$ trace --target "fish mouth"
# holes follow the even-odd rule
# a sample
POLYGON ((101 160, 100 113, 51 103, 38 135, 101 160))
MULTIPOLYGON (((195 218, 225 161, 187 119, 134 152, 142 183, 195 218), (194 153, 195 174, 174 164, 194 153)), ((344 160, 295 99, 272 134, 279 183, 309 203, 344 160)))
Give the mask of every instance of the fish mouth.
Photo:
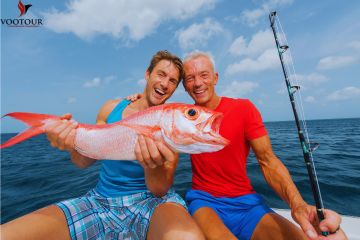
POLYGON ((199 141, 208 143, 209 144, 225 146, 229 144, 229 140, 223 137, 219 134, 220 126, 223 118, 223 114, 221 113, 215 112, 212 116, 205 121, 197 125, 197 127, 202 134, 207 136, 206 140, 200 136, 194 136, 194 139, 199 141))

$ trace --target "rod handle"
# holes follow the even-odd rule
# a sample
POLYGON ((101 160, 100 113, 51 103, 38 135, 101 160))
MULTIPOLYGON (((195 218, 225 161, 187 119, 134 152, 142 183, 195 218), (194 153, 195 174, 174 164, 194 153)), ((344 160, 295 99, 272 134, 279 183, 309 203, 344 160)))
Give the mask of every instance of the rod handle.
MULTIPOLYGON (((325 219, 323 210, 322 208, 318 208, 317 210, 317 214, 320 222, 325 219)), ((328 236, 329 234, 329 232, 325 231, 327 232, 322 232, 320 233, 324 236, 328 236)))

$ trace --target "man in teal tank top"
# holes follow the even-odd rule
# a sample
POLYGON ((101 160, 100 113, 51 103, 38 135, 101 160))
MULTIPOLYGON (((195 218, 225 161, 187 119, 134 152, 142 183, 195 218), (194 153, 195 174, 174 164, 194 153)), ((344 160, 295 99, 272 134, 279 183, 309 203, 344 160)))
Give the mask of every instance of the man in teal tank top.
MULTIPOLYGON (((64 201, 44 208, 14 220, 2 226, 2 238, 7 239, 138 239, 153 239, 157 240, 166 239, 205 239, 200 229, 188 213, 183 199, 171 189, 179 156, 161 142, 156 142, 143 136, 139 136, 135 151, 138 161, 118 161, 102 160, 102 164, 98 184, 84 196, 64 201)), ((110 100, 103 105, 98 114, 96 124, 102 124, 113 123, 149 107, 162 104, 171 96, 176 89, 183 76, 183 67, 180 59, 167 51, 159 51, 153 57, 145 74, 146 84, 143 94, 143 98, 133 103, 126 100, 110 100)), ((81 155, 74 148, 74 140, 77 124, 69 114, 64 116, 69 121, 61 121, 51 126, 46 130, 48 138, 52 146, 69 152, 73 163, 81 168, 85 168, 93 164, 96 160, 81 155)))

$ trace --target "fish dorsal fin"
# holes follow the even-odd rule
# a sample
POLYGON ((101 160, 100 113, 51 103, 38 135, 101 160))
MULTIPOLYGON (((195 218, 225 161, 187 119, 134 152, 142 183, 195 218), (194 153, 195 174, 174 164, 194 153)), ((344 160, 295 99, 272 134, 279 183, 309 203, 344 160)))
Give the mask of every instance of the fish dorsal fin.
POLYGON ((153 136, 155 132, 159 131, 162 129, 158 126, 148 126, 136 124, 132 124, 122 123, 121 125, 132 129, 138 133, 148 137, 152 137, 153 136))

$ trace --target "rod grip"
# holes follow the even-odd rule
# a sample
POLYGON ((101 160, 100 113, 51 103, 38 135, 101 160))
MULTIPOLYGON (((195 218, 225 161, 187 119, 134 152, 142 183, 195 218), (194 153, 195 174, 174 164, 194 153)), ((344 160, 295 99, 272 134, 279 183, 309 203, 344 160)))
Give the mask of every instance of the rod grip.
MULTIPOLYGON (((319 208, 321 209, 317 209, 317 214, 319 219, 319 223, 320 222, 325 219, 325 218, 324 214, 323 209, 319 208)), ((322 232, 320 233, 324 236, 328 236, 329 234, 329 232, 325 231, 327 232, 322 232)))

